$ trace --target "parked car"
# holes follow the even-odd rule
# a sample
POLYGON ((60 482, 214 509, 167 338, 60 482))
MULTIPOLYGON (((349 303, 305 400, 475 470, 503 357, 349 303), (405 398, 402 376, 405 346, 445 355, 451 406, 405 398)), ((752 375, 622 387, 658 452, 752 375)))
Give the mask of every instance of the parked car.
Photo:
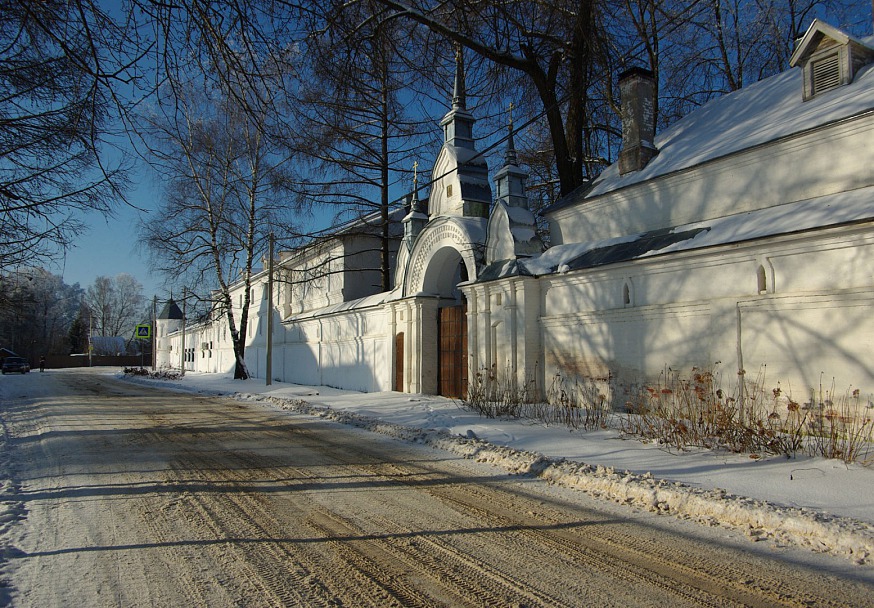
POLYGON ((4 374, 15 372, 24 374, 30 372, 30 366, 27 360, 21 357, 11 357, 6 358, 3 362, 2 367, 2 374, 4 374))

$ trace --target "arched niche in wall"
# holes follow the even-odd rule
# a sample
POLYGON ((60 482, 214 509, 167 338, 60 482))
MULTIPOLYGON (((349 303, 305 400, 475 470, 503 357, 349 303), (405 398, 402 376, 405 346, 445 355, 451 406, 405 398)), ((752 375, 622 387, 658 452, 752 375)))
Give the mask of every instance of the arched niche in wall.
POLYGON ((635 306, 633 284, 630 278, 626 278, 623 283, 622 290, 622 303, 623 307, 627 308, 635 306))

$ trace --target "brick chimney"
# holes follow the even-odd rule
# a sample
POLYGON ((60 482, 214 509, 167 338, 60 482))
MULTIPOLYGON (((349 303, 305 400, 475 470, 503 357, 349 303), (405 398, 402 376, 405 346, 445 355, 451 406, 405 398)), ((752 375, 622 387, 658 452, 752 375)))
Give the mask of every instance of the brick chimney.
POLYGON ((619 75, 622 129, 622 147, 618 158, 620 175, 643 169, 658 152, 654 145, 655 127, 655 120, 653 103, 654 79, 652 72, 641 67, 633 67, 619 75))

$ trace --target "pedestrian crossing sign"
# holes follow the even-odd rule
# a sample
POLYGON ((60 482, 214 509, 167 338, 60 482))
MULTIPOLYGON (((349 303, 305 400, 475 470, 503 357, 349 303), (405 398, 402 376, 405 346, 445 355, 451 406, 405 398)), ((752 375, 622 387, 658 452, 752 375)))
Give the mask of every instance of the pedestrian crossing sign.
POLYGON ((151 326, 148 324, 141 324, 136 326, 135 333, 135 338, 142 340, 151 339, 151 326))

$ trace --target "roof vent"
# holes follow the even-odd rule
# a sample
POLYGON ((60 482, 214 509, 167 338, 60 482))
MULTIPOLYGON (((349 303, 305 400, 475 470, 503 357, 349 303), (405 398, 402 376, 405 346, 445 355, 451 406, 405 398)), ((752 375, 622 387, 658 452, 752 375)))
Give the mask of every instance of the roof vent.
POLYGON ((834 53, 821 59, 811 62, 812 72, 812 91, 814 96, 825 91, 835 88, 841 85, 841 80, 840 57, 838 53, 834 53))

